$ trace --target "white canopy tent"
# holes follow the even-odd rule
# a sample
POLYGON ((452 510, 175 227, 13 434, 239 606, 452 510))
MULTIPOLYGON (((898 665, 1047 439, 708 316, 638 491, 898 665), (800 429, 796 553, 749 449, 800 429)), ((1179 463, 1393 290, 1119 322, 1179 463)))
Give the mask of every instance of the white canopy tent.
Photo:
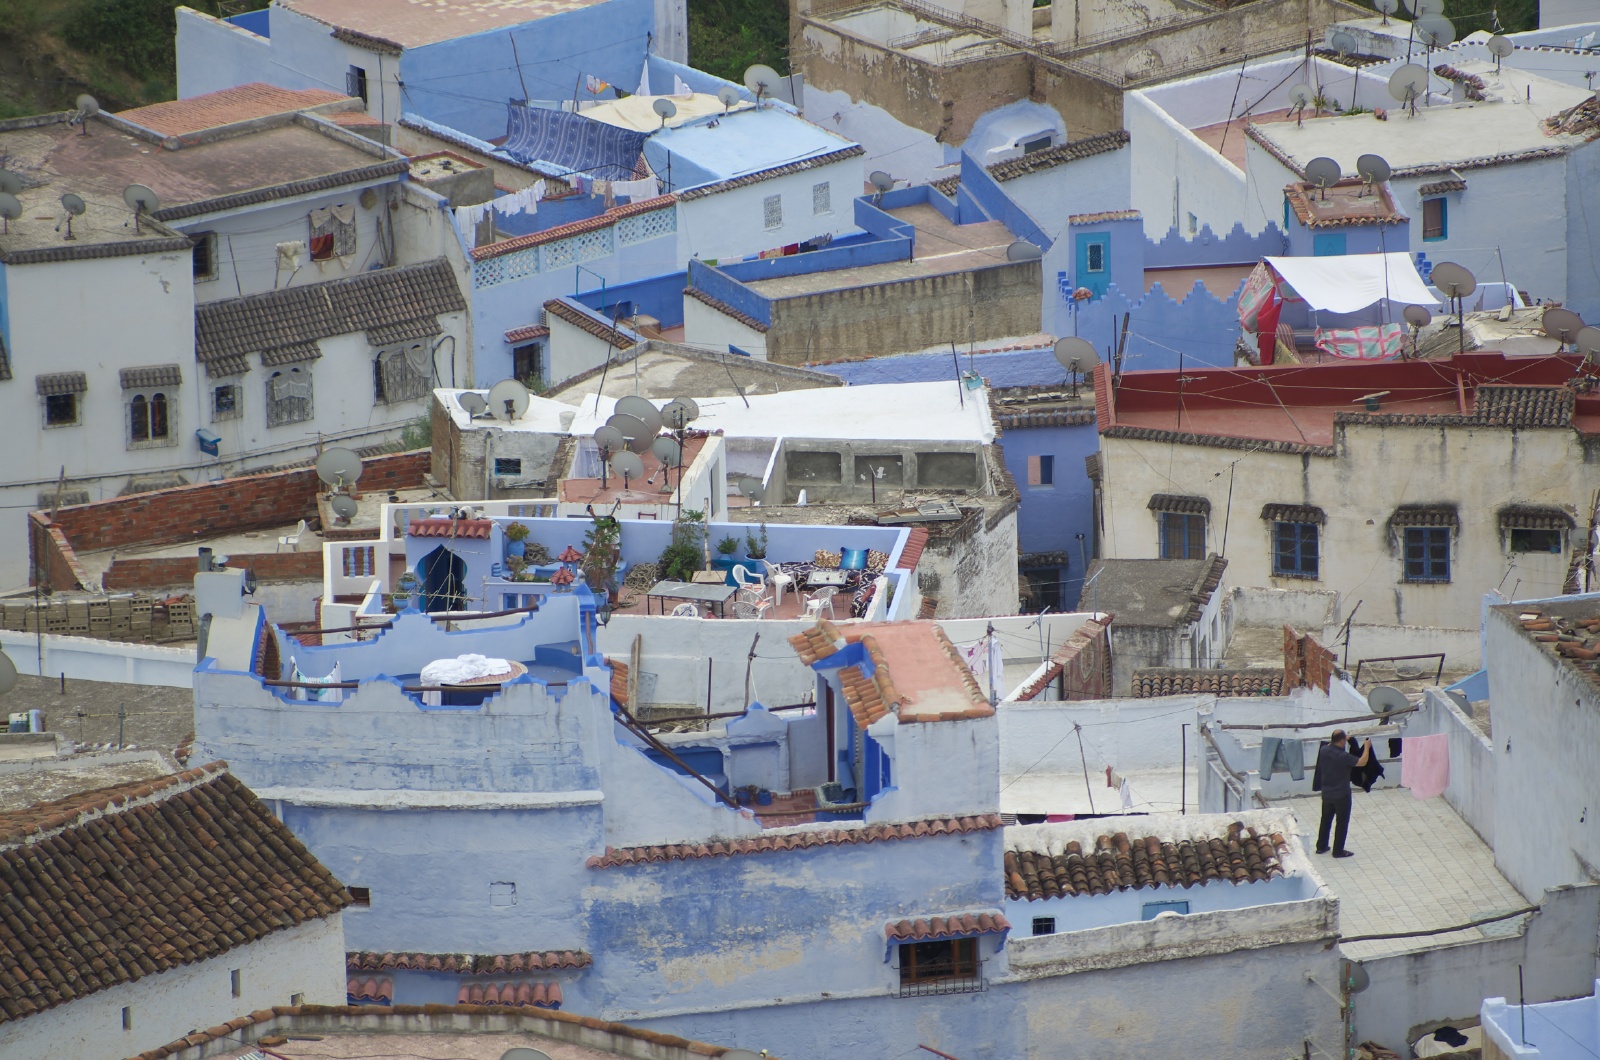
POLYGON ((1423 282, 1407 252, 1313 257, 1266 257, 1265 262, 1290 289, 1312 309, 1341 313, 1356 312, 1386 298, 1392 305, 1436 305, 1439 299, 1423 282))

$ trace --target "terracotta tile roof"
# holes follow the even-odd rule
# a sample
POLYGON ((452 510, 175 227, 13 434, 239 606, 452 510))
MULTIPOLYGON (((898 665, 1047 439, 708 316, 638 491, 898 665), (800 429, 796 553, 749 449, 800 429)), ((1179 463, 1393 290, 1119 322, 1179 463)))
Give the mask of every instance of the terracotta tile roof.
POLYGON ((1422 426, 1481 426, 1515 428, 1567 428, 1571 426, 1575 403, 1574 391, 1564 386, 1513 386, 1484 384, 1476 389, 1473 410, 1467 413, 1428 414, 1339 412, 1334 417, 1335 425, 1422 426))
POLYGON ((471 251, 473 261, 490 259, 530 247, 558 241, 577 235, 610 227, 622 218, 674 207, 679 198, 669 193, 648 199, 612 207, 598 215, 476 248, 471 251))
POLYGON ((335 39, 373 53, 398 57, 403 54, 404 49, 400 44, 392 40, 345 27, 335 27, 331 35, 335 39))
POLYGON ((515 1007, 558 1008, 562 1002, 562 990, 559 982, 518 982, 462 984, 458 989, 457 1004, 499 1007, 515 1007))
MULTIPOLYGON (((931 182, 930 186, 947 197, 954 198, 959 188, 961 175, 957 174, 931 182)), ((994 172, 991 167, 990 173, 994 172)))
POLYGON ((819 620, 818 624, 789 638, 789 642, 806 666, 830 658, 849 644, 859 643, 872 661, 874 672, 869 677, 860 664, 840 668, 838 675, 844 697, 859 727, 864 729, 893 711, 901 723, 923 723, 993 716, 994 712, 961 653, 939 625, 927 623, 927 634, 950 665, 952 677, 971 704, 962 710, 942 710, 923 713, 905 709, 909 701, 894 685, 888 660, 874 635, 852 632, 841 634, 837 627, 825 620, 819 620))
MULTIPOLYGON (((322 358, 320 346, 314 342, 291 343, 291 344, 261 351, 261 362, 264 367, 278 367, 286 364, 305 363, 322 358)), ((208 370, 212 367, 208 365, 208 370)))
POLYGON ((1418 195, 1424 197, 1433 196, 1450 192, 1457 192, 1465 190, 1467 186, 1467 180, 1453 177, 1448 179, 1421 185, 1417 189, 1418 195))
POLYGON ((820 619, 816 625, 788 638, 788 642, 796 651, 804 665, 809 666, 834 654, 846 641, 840 631, 831 621, 820 619))
POLYGON ((1211 507, 1210 502, 1206 497, 1166 494, 1156 494, 1151 497, 1147 505, 1148 509, 1153 511, 1196 514, 1209 514, 1211 507))
POLYGON ((1387 187, 1380 183, 1369 189, 1363 180, 1358 177, 1341 180, 1322 190, 1300 182, 1284 187, 1284 195, 1299 221, 1308 228, 1319 229, 1375 224, 1405 224, 1410 220, 1398 210, 1387 187))
POLYGON ((181 136, 240 122, 297 111, 350 98, 342 93, 320 89, 293 90, 256 82, 182 99, 164 102, 117 112, 118 117, 165 136, 181 136))
POLYGON ((805 171, 863 155, 865 151, 861 145, 851 145, 844 148, 791 163, 678 192, 677 196, 680 201, 687 201, 805 171))
POLYGON ((119 378, 122 389, 141 389, 155 387, 169 387, 181 385, 181 370, 178 364, 169 364, 123 369, 119 370, 119 378))
POLYGON ((505 975, 588 967, 593 963, 591 955, 583 951, 564 950, 485 955, 442 953, 353 951, 346 954, 346 971, 362 972, 404 970, 486 975, 505 975))
POLYGON ((1003 431, 1019 428, 1076 426, 1095 423, 1096 415, 1094 409, 1061 409, 1013 412, 996 412, 995 419, 997 424, 1003 431))
POLYGON ((463 312, 467 307, 452 269, 443 258, 423 264, 370 271, 349 278, 288 288, 200 305, 195 310, 196 358, 209 365, 214 359, 280 348, 411 321, 429 320, 443 313, 463 312))
POLYGON ((1268 521, 1300 523, 1313 523, 1321 526, 1326 523, 1326 512, 1318 506, 1268 503, 1262 507, 1261 518, 1268 521))
MULTIPOLYGON (((923 723, 976 718, 993 716, 995 712, 961 652, 955 646, 941 626, 933 625, 932 634, 940 650, 950 662, 971 705, 959 712, 947 711, 920 713, 903 709, 897 714, 901 723, 923 723)), ((876 663, 881 674, 887 669, 887 664, 876 663)))
POLYGON ((410 521, 407 528, 408 536, 419 537, 489 539, 492 520, 433 518, 410 521))
POLYGON ((1282 669, 1200 669, 1154 667, 1135 670, 1132 676, 1131 698, 1147 698, 1192 693, 1213 694, 1221 697, 1280 696, 1285 694, 1285 681, 1282 669))
POLYGON ((376 348, 419 339, 431 338, 442 333, 442 328, 435 316, 424 317, 377 325, 368 329, 366 333, 368 343, 376 348))
POLYGON ((761 333, 767 333, 770 329, 768 325, 699 289, 692 287, 685 287, 683 293, 720 313, 733 319, 745 326, 761 333))
POLYGON ((347 982, 346 1002, 353 1005, 376 1004, 391 1004, 393 999, 393 980, 388 978, 368 977, 364 979, 359 977, 348 977, 347 982))
POLYGON ((1209 556, 1207 565, 1190 596, 1190 605, 1183 619, 1184 624, 1198 621, 1205 606, 1222 581, 1228 562, 1225 558, 1214 554, 1209 556))
MULTIPOLYGON (((162 208, 150 215, 159 221, 166 222, 235 209, 245 206, 291 198, 409 173, 409 159, 386 157, 384 161, 360 167, 193 201, 162 208)), ((164 248, 142 243, 138 245, 147 253, 164 248)), ((193 241, 184 236, 183 242, 193 245, 193 241)), ((373 143, 374 151, 385 150, 373 143)))
POLYGON ((717 857, 725 857, 843 845, 850 845, 982 832, 1000 828, 1002 823, 998 814, 979 815, 933 819, 897 824, 876 824, 855 828, 826 829, 763 835, 748 838, 717 840, 707 843, 618 848, 607 847, 605 855, 588 858, 587 864, 590 869, 717 857))
MULTIPOLYGON (((1246 438, 1230 435, 1201 434, 1160 428, 1111 423, 1103 408, 1097 416, 1102 437, 1121 438, 1262 452, 1305 454, 1327 457, 1337 456, 1335 446, 1276 440, 1246 438)), ((1334 418, 1337 424, 1347 413, 1337 413, 1334 418)), ((1102 399, 1097 393, 1097 403, 1102 399)))
POLYGON ((1068 218, 1069 224, 1076 225, 1082 225, 1113 221, 1138 220, 1142 218, 1141 212, 1133 209, 1126 210, 1107 211, 1095 213, 1072 215, 1068 218))
POLYGON ((1037 172, 1041 172, 1072 161, 1118 150, 1130 144, 1130 134, 1125 130, 1118 130, 1075 140, 1044 150, 988 166, 986 171, 1001 183, 1037 172))
POLYGON ((609 341, 619 349, 626 349, 644 341, 643 337, 620 325, 614 327, 578 309, 559 299, 553 299, 543 304, 547 317, 555 317, 597 338, 609 341))
POLYGON ((1003 913, 962 913, 947 917, 937 916, 929 918, 904 919, 885 925, 886 939, 897 942, 910 942, 927 941, 989 933, 1004 933, 1010 931, 1011 925, 1003 913))
POLYGON ((505 341, 509 343, 519 343, 549 337, 549 330, 548 326, 540 324, 515 328, 504 332, 505 341))
POLYGON ((905 545, 896 564, 897 569, 914 570, 918 563, 929 541, 929 530, 924 527, 915 527, 911 530, 905 545))
POLYGON ((39 396, 53 396, 87 391, 87 376, 85 372, 61 372, 36 375, 36 391, 39 396))
POLYGON ((869 635, 861 638, 860 642, 874 663, 874 674, 869 678, 860 665, 841 668, 838 675, 844 698, 859 727, 864 729, 899 707, 904 699, 894 687, 887 665, 875 639, 869 635))
POLYGON ((1575 526, 1574 516, 1560 507, 1548 505, 1513 504, 1501 508, 1498 513, 1498 522, 1502 530, 1518 529, 1569 530, 1575 526))
POLYGON ((1451 503, 1423 504, 1402 505, 1396 508, 1388 521, 1390 528, 1431 526, 1457 528, 1460 524, 1457 506, 1451 503))
POLYGON ((1037 900, 1167 886, 1185 888, 1214 881, 1243 883, 1263 881, 1286 874, 1280 859, 1288 844, 1280 833, 1264 836, 1233 821, 1223 836, 1170 842, 1151 835, 1130 839, 1126 832, 1098 836, 1093 850, 1085 853, 1078 841, 1069 842, 1060 854, 1008 848, 1004 856, 1007 898, 1037 900))
POLYGON ((249 790, 217 763, 175 775, 95 790, 0 815, 0 891, 9 897, 0 911, 0 1022, 19 1019, 106 989, 219 955, 288 927, 333 915, 349 902, 344 888, 249 790))
POLYGON ((381 119, 362 110, 349 110, 323 115, 326 119, 342 127, 353 128, 382 127, 385 123, 381 119))

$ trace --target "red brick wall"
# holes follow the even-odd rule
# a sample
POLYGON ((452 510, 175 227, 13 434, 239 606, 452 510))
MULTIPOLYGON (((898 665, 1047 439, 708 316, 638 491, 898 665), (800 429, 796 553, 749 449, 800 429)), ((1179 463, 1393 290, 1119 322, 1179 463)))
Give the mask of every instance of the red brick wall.
MULTIPOLYGON (((197 562, 195 557, 164 557, 144 559, 116 559, 102 578, 103 588, 109 592, 191 585, 197 569, 197 562)), ((252 569, 260 581, 295 581, 320 580, 322 575, 322 555, 319 551, 294 553, 229 554, 229 566, 252 569)))
POLYGON ((1311 634, 1301 635, 1286 623, 1284 627, 1284 666, 1285 688, 1312 687, 1326 692, 1330 689, 1332 680, 1338 671, 1337 658, 1334 652, 1323 646, 1311 634))
POLYGON ((1069 653, 1057 657, 1063 660, 1063 698, 1067 700, 1094 700, 1111 698, 1112 692, 1111 658, 1109 643, 1109 629, 1112 620, 1109 616, 1106 620, 1091 620, 1084 623, 1068 642, 1069 653))
POLYGON ((54 590, 70 591, 79 587, 88 576, 80 569, 64 534, 49 523, 47 513, 34 512, 29 514, 30 585, 38 581, 42 570, 46 583, 54 590))

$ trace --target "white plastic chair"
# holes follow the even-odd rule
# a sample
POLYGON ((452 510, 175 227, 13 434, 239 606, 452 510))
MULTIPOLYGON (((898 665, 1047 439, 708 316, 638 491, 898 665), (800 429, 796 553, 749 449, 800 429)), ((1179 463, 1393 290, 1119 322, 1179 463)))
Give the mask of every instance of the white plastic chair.
POLYGON ((765 559, 757 561, 764 565, 766 573, 766 580, 773 590, 776 604, 781 606, 783 594, 785 587, 793 587, 795 583, 794 577, 784 572, 776 565, 765 559))
POLYGON ((807 598, 805 608, 805 618, 820 618, 821 612, 825 607, 830 618, 836 618, 833 606, 833 600, 838 591, 838 587, 823 587, 810 594, 807 598))
POLYGON ((735 582, 741 590, 752 590, 762 594, 766 591, 765 579, 763 575, 754 573, 748 568, 742 564, 735 564, 732 569, 732 574, 735 582))
POLYGON ((684 602, 674 607, 669 617, 700 617, 700 612, 697 606, 691 602, 684 602))
POLYGON ((756 613, 748 617, 765 618, 774 605, 773 601, 760 592, 754 589, 744 589, 739 592, 737 602, 748 606, 754 609, 756 613))
POLYGON ((734 618, 748 620, 757 620, 764 617, 764 611, 752 603, 741 600, 735 602, 733 606, 734 618))
POLYGON ((278 536, 278 550, 285 546, 289 546, 293 550, 297 551, 302 537, 307 531, 308 527, 306 519, 300 519, 296 529, 292 534, 278 536))

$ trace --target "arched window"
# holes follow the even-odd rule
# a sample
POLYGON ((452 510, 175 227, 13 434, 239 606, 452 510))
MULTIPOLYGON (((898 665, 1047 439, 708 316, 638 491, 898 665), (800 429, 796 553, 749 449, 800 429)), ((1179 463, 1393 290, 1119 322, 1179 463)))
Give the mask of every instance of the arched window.
POLYGON ((168 420, 168 401, 164 393, 156 393, 151 397, 149 407, 149 438, 154 439, 166 439, 169 433, 168 420))
POLYGON ((143 395, 135 395, 130 404, 131 439, 136 442, 148 441, 150 437, 149 403, 143 395))

